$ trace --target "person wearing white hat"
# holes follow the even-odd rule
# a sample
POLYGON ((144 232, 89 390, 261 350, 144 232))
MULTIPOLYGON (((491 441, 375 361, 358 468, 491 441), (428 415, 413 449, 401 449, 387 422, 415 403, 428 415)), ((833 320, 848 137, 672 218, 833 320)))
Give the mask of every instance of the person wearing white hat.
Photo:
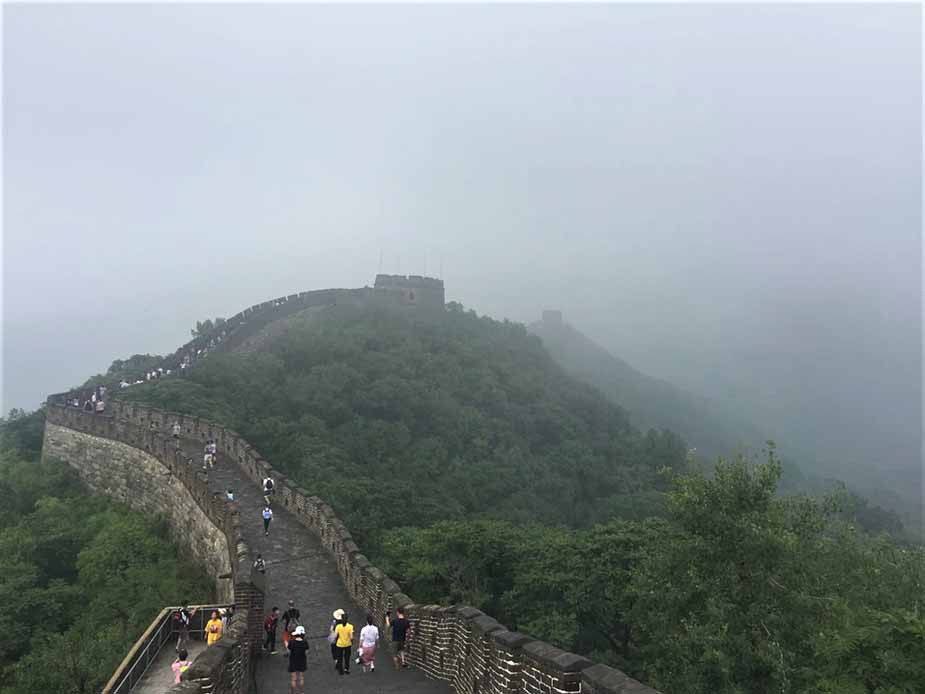
POLYGON ((338 650, 336 644, 337 636, 335 632, 335 629, 344 615, 344 609, 337 609, 332 613, 333 619, 329 627, 329 634, 327 638, 331 651, 332 658, 336 669, 338 660, 338 650))
POLYGON ((289 641, 289 654, 288 671, 290 674, 290 685, 289 694, 301 694, 304 690, 304 673, 307 667, 307 653, 309 646, 305 638, 305 630, 303 626, 299 625, 294 630, 289 641))

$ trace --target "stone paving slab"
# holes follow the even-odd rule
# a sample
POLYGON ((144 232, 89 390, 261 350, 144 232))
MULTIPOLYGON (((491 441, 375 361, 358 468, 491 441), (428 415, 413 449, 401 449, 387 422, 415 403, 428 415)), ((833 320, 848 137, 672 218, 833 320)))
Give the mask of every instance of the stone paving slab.
MULTIPOLYGON (((449 683, 427 678, 423 672, 413 668, 395 671, 388 646, 382 641, 377 654, 375 672, 365 673, 354 662, 349 675, 339 675, 334 668, 329 645, 326 638, 333 611, 338 608, 344 609, 357 634, 365 623, 365 615, 349 596, 333 560, 313 533, 300 524, 282 505, 275 505, 269 536, 264 536, 261 514, 263 503, 260 488, 246 476, 236 463, 219 456, 219 464, 209 472, 210 489, 223 494, 230 486, 234 491, 242 519, 242 532, 253 553, 261 553, 267 564, 267 587, 265 615, 275 606, 284 612, 289 599, 293 599, 302 616, 310 647, 305 682, 305 692, 362 692, 388 694, 403 692, 415 694, 451 694, 449 683)), ((277 655, 261 655, 257 667, 257 685, 259 694, 288 694, 287 660, 278 635, 277 655)), ((195 460, 202 460, 202 443, 184 440, 183 449, 195 460)), ((378 624, 383 639, 390 638, 384 624, 378 624)))

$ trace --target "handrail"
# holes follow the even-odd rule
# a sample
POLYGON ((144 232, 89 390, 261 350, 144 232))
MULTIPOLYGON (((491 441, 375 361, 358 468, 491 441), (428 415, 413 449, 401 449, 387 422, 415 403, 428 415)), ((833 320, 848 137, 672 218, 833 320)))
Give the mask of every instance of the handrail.
MULTIPOLYGON (((167 606, 162 609, 143 633, 135 642, 102 690, 102 694, 127 694, 143 678, 151 664, 156 659, 164 645, 168 642, 173 633, 172 624, 172 616, 182 606, 167 606), (138 665, 143 662, 144 666, 140 672, 136 672, 138 665), (152 653, 151 648, 152 644, 157 646, 152 653)), ((202 615, 213 610, 226 607, 226 605, 212 604, 188 606, 194 609, 199 617, 197 629, 191 622, 190 634, 205 634, 205 627, 202 615)))

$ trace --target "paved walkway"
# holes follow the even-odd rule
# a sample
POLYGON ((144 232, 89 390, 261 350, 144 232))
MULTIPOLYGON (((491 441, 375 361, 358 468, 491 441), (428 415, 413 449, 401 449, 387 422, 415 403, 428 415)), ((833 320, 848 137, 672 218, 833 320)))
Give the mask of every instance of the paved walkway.
MULTIPOLYGON (((133 694, 162 694, 174 685, 174 675, 171 666, 176 658, 175 639, 170 639, 161 649, 156 659, 150 666, 142 679, 132 689, 133 694)), ((200 653, 207 645, 202 641, 190 639, 187 649, 191 661, 200 653)))
MULTIPOLYGON (((326 638, 333 611, 338 608, 346 610, 357 635, 365 622, 365 616, 349 596, 333 560, 314 535, 281 506, 274 506, 274 516, 268 537, 264 537, 261 514, 263 504, 260 489, 244 475, 237 464, 219 456, 220 463, 209 472, 210 488, 223 494, 228 488, 233 488, 242 516, 242 532, 253 553, 261 553, 267 564, 267 587, 265 615, 276 605, 283 612, 291 598, 300 611, 310 646, 305 692, 367 692, 381 694, 450 694, 452 690, 448 683, 427 678, 421 671, 412 668, 396 671, 391 662, 391 653, 384 641, 377 652, 375 673, 363 673, 362 667, 352 664, 351 674, 341 676, 336 672, 326 638)), ((278 638, 278 655, 262 655, 257 666, 257 686, 259 694, 288 694, 287 658, 282 647, 281 634, 278 638)), ((188 456, 197 461, 203 460, 201 443, 185 440, 182 445, 188 456)), ((384 625, 378 625, 384 640, 390 638, 384 625)))

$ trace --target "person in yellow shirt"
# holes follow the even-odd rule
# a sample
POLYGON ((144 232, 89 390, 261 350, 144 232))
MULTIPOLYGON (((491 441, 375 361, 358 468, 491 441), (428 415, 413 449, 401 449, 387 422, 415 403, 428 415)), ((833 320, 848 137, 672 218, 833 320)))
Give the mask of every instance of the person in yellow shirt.
POLYGON ((218 611, 213 611, 211 617, 206 626, 207 644, 209 647, 221 639, 223 630, 223 626, 218 611))
POLYGON ((335 644, 337 651, 337 657, 335 663, 339 674, 349 674, 350 670, 350 656, 354 633, 354 626, 348 622, 348 617, 345 612, 334 629, 336 639, 335 644))

